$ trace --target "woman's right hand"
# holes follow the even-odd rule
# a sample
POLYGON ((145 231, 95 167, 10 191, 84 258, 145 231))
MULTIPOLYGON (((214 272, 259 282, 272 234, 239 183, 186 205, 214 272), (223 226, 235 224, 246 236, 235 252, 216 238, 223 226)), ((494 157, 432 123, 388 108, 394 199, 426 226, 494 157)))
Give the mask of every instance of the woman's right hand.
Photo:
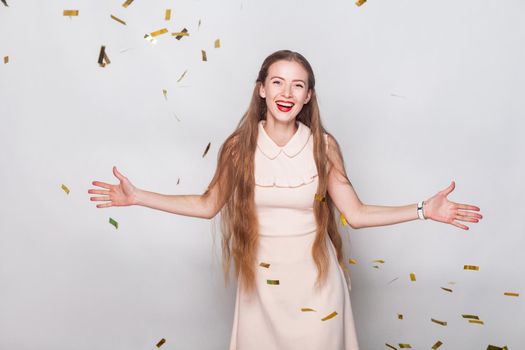
POLYGON ((98 204, 96 208, 104 208, 114 206, 127 206, 136 204, 136 196, 137 188, 113 166, 113 175, 119 180, 119 184, 113 185, 98 181, 93 181, 92 184, 105 189, 89 189, 87 193, 105 195, 102 197, 90 197, 91 201, 109 201, 108 203, 98 204))

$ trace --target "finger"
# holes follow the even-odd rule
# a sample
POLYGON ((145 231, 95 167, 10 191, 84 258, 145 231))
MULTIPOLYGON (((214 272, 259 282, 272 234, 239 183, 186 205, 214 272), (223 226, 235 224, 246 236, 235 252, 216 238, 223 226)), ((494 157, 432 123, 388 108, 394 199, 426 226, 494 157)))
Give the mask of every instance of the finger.
POLYGON ((458 210, 457 214, 462 216, 473 217, 478 219, 482 219, 484 217, 481 214, 472 212, 464 211, 460 211, 458 210))
POLYGON ((105 208, 110 207, 113 205, 110 203, 107 203, 103 204, 99 204, 95 207, 100 208, 105 208))
POLYGON ((444 190, 443 191, 445 195, 446 196, 452 192, 455 188, 455 181, 452 181, 450 185, 444 190))
POLYGON ((110 189, 112 185, 102 182, 97 181, 93 181, 92 184, 95 186, 102 187, 108 189, 110 189))
POLYGON ((451 224, 457 227, 465 230, 469 230, 469 227, 459 223, 455 221, 454 220, 451 224))
POLYGON ((125 177, 117 170, 116 166, 113 166, 113 173, 119 180, 123 180, 125 177))
POLYGON ((457 204, 458 209, 472 210, 476 211, 480 211, 480 208, 476 206, 472 205, 464 204, 457 204))
POLYGON ((476 223, 480 221, 479 220, 475 218, 473 218, 466 216, 457 215, 455 219, 455 220, 459 220, 463 221, 472 222, 476 223))
POLYGON ((87 193, 94 194, 98 194, 109 195, 110 191, 108 190, 101 190, 91 189, 87 191, 89 192, 87 193))
POLYGON ((90 197, 90 200, 93 201, 110 201, 110 198, 107 196, 103 197, 90 197))

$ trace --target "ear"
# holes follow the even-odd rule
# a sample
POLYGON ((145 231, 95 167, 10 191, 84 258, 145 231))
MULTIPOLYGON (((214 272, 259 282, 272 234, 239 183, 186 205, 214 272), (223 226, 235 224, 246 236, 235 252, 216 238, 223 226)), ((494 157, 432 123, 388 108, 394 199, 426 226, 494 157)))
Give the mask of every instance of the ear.
POLYGON ((306 104, 310 101, 312 93, 312 91, 313 90, 309 89, 307 96, 305 100, 304 104, 306 104))
POLYGON ((265 91, 264 86, 265 85, 261 84, 259 89, 259 93, 260 97, 264 99, 265 97, 266 99, 266 95, 265 91))

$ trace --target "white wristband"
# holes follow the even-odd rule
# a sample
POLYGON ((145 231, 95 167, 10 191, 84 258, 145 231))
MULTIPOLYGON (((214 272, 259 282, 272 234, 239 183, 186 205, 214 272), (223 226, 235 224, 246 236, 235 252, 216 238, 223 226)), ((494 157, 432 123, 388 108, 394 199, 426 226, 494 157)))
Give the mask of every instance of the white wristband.
POLYGON ((419 219, 424 220, 426 220, 426 217, 424 216, 423 205, 424 201, 421 201, 417 203, 417 212, 419 219))

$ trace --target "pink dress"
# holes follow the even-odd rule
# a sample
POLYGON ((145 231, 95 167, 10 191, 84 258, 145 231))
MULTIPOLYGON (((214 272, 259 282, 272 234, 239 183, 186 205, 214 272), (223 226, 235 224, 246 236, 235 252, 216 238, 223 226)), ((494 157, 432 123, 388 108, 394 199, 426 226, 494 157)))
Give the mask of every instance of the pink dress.
POLYGON ((256 292, 250 295, 238 286, 230 350, 357 350, 358 346, 347 283, 342 270, 337 261, 335 249, 331 241, 327 239, 330 263, 327 281, 321 289, 314 288, 317 271, 311 252, 316 233, 316 223, 312 208, 318 183, 317 172, 313 155, 313 140, 310 129, 300 121, 294 135, 284 147, 276 145, 263 128, 265 121, 261 121, 259 125, 258 144, 255 157, 255 201, 258 217, 260 234, 256 273, 256 292))

